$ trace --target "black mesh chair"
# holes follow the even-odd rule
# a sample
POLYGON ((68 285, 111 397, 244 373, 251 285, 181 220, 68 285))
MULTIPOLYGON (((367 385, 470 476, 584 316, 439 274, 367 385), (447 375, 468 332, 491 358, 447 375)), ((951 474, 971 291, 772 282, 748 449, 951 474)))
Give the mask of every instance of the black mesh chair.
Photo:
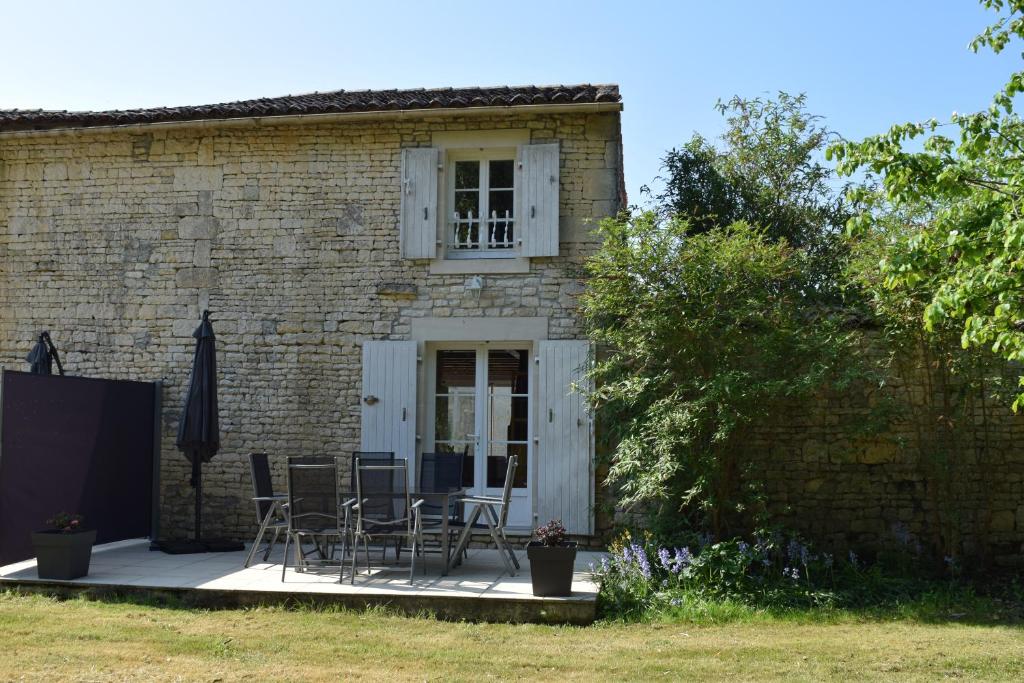
MULTIPOLYGON (((288 550, 290 542, 295 544, 296 569, 301 572, 311 564, 334 564, 330 558, 333 540, 343 541, 344 533, 339 512, 339 500, 337 482, 337 465, 335 459, 318 457, 289 457, 288 462, 288 521, 285 542, 285 554, 282 570, 282 582, 288 565, 288 550), (311 541, 314 546, 313 552, 319 557, 311 561, 303 549, 303 541, 311 541)), ((340 559, 338 565, 344 566, 340 559)))
MULTIPOLYGON (((432 453, 424 453, 420 455, 418 472, 419 490, 425 492, 448 492, 463 489, 463 470, 466 452, 459 453, 440 452, 432 453)), ((449 524, 460 522, 462 506, 452 499, 447 510, 442 509, 442 503, 425 498, 421 508, 421 516, 424 531, 438 533, 442 532, 442 517, 447 514, 449 524)), ((457 530, 449 525, 449 535, 454 535, 457 530)))
POLYGON ((266 453, 250 453, 249 456, 254 502, 258 532, 244 562, 245 567, 250 566, 256 551, 268 532, 272 531, 273 535, 267 544, 262 558, 265 563, 281 532, 287 530, 287 495, 274 493, 268 457, 266 453))
MULTIPOLYGON (((357 485, 356 480, 357 473, 356 464, 357 459, 361 460, 365 465, 395 465, 395 453, 391 451, 354 451, 351 462, 349 487, 345 494, 346 499, 343 503, 344 509, 344 528, 346 535, 342 550, 344 558, 346 548, 351 541, 352 519, 352 506, 355 502, 355 494, 357 485)), ((382 560, 386 550, 386 546, 382 550, 382 560)), ((399 551, 396 549, 396 559, 399 551)))
POLYGON ((395 464, 395 453, 392 451, 383 452, 361 451, 355 451, 352 457, 350 475, 350 491, 354 493, 356 489, 356 460, 358 459, 362 461, 364 465, 391 465, 395 464))
POLYGON ((396 540, 400 552, 402 541, 407 541, 411 549, 410 586, 413 582, 417 556, 422 550, 422 531, 420 513, 421 500, 412 500, 409 489, 407 464, 404 459, 395 459, 392 464, 378 464, 355 457, 356 485, 356 502, 351 506, 356 515, 352 531, 353 539, 351 581, 354 585, 359 541, 363 542, 367 572, 370 573, 369 544, 378 540, 385 548, 389 540, 396 540))

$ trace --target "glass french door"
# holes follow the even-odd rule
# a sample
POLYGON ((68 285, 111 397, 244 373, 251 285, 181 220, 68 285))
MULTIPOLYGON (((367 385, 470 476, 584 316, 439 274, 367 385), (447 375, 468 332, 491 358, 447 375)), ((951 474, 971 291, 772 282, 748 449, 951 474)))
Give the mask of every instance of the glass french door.
POLYGON ((434 452, 465 452, 463 483, 471 493, 493 496, 502 495, 509 455, 518 455, 518 464, 514 474, 508 525, 515 527, 532 527, 532 512, 529 471, 532 451, 530 440, 530 350, 527 344, 510 344, 506 349, 489 345, 437 350, 434 356, 432 442, 434 452))

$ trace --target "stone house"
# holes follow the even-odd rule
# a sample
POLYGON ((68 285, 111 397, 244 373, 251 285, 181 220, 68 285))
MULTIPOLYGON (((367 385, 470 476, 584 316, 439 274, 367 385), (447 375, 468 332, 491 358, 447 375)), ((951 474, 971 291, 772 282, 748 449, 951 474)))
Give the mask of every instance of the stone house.
POLYGON ((246 539, 254 529, 247 458, 250 451, 270 452, 282 487, 284 455, 346 455, 355 450, 392 450, 414 462, 418 452, 467 450, 466 485, 473 491, 496 492, 505 455, 520 455, 509 525, 525 530, 550 518, 562 518, 577 535, 594 534, 594 429, 573 384, 590 353, 576 314, 581 264, 594 247, 593 222, 625 206, 620 126, 621 98, 614 84, 317 93, 214 105, 104 112, 0 111, 0 367, 23 370, 25 352, 40 329, 50 329, 71 374, 165 382, 161 505, 164 529, 191 532, 189 465, 174 447, 177 413, 187 380, 195 327, 203 309, 210 309, 218 336, 222 451, 204 470, 206 532, 246 539))

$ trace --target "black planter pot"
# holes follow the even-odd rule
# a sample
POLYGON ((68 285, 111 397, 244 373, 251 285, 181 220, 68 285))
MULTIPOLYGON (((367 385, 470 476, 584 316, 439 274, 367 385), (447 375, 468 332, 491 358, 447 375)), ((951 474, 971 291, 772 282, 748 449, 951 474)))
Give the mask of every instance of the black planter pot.
POLYGON ((96 538, 96 530, 86 530, 69 533, 53 530, 32 532, 32 542, 36 553, 39 579, 71 580, 88 574, 92 547, 96 538))
POLYGON ((530 562, 530 568, 534 596, 571 596, 571 587, 573 575, 573 569, 576 553, 576 542, 568 542, 558 546, 547 547, 538 541, 533 541, 527 544, 527 555, 530 562))

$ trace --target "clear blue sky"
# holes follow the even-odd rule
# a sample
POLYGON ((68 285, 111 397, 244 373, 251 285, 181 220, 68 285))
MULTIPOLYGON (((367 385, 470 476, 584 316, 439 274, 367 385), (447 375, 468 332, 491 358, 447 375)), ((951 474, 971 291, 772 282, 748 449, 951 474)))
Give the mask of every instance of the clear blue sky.
POLYGON ((3 64, 0 68, 0 108, 100 109, 207 103, 318 90, 479 85, 614 82, 620 84, 626 108, 623 117, 627 187, 635 203, 639 187, 656 177, 664 150, 682 143, 696 130, 711 138, 722 131, 722 119, 712 108, 716 100, 734 95, 755 96, 780 90, 808 94, 809 108, 849 139, 880 132, 892 123, 983 108, 1011 70, 1020 66, 1020 52, 998 56, 968 52, 968 41, 995 17, 972 0, 820 0, 629 2, 386 2, 260 2, 41 2, 0 1, 3 64))

